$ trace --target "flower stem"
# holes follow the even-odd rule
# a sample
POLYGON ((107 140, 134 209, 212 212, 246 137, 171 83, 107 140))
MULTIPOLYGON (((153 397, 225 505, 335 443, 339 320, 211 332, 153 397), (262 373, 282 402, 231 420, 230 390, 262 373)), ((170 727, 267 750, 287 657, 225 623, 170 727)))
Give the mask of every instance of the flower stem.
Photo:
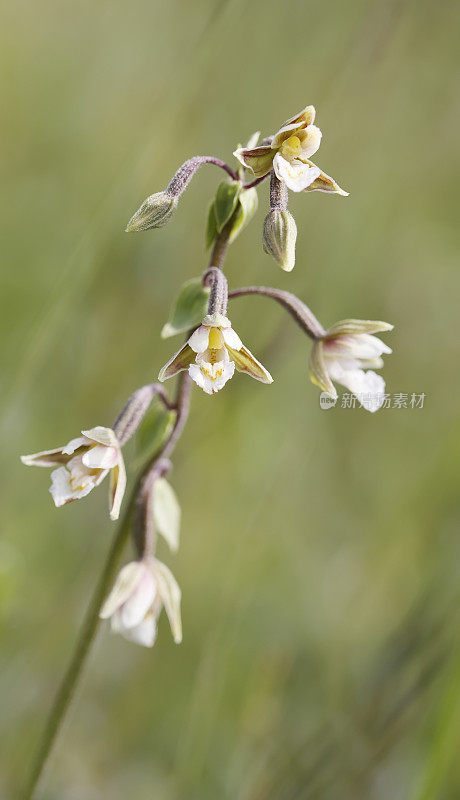
POLYGON ((184 192, 197 170, 203 165, 208 164, 217 166, 224 170, 233 180, 238 180, 239 176, 230 166, 220 159, 213 156, 195 156, 184 162, 178 169, 166 188, 166 192, 175 197, 179 197, 184 192))
POLYGON ((291 315, 300 327, 306 332, 308 336, 314 340, 322 338, 326 333, 323 327, 308 307, 298 297, 291 293, 286 291, 270 287, 258 286, 251 286, 233 290, 229 292, 228 297, 230 299, 248 295, 256 294, 271 298, 283 306, 291 315))
POLYGON ((18 796, 18 800, 32 800, 42 773, 62 726, 63 721, 72 699, 97 633, 100 621, 99 614, 113 579, 131 530, 131 517, 137 495, 145 477, 152 469, 157 461, 169 457, 182 433, 188 417, 190 398, 191 382, 187 373, 182 373, 179 378, 175 407, 177 414, 176 421, 169 437, 155 454, 140 471, 133 488, 123 517, 114 538, 85 616, 77 643, 49 714, 39 746, 30 770, 25 788, 18 796))
POLYGON ((246 184, 244 184, 242 188, 246 190, 257 186, 258 185, 267 178, 270 174, 271 173, 267 173, 267 174, 262 176, 255 179, 251 182, 246 184))
POLYGON ((215 267, 222 270, 229 243, 229 239, 233 226, 233 214, 218 235, 214 243, 210 258, 209 265, 211 267, 215 267))

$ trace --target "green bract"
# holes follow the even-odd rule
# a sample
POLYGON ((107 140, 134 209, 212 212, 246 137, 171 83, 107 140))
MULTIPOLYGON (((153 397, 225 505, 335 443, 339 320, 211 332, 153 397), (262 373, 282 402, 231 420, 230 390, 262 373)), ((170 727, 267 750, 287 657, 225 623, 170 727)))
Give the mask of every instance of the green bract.
POLYGON ((167 409, 163 404, 156 401, 152 406, 145 416, 137 432, 136 449, 136 461, 141 462, 146 458, 152 455, 160 448, 171 432, 177 416, 175 411, 167 409))
POLYGON ((219 186, 216 197, 209 206, 206 233, 206 247, 209 248, 214 242, 224 226, 231 220, 231 229, 229 235, 229 242, 232 243, 241 231, 253 217, 258 207, 258 196, 255 188, 243 189, 241 183, 236 181, 224 181, 219 186))
POLYGON ((207 312, 210 289, 202 285, 201 278, 195 278, 184 283, 174 304, 168 321, 164 326, 161 333, 162 338, 168 338, 177 334, 185 332, 199 325, 207 312))

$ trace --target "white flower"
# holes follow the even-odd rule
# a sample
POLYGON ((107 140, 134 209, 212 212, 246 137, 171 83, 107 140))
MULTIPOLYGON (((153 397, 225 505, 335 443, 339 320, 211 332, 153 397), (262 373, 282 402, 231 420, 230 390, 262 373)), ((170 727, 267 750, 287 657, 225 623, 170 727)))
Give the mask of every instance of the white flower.
POLYGON ((310 356, 310 375, 313 382, 333 397, 338 398, 332 380, 344 386, 354 395, 365 409, 374 412, 383 405, 385 392, 385 380, 371 369, 365 371, 367 367, 379 368, 383 366, 382 355, 392 353, 391 349, 372 333, 389 331, 393 328, 391 324, 379 321, 366 321, 350 319, 338 323, 330 328, 322 338, 315 341, 310 356))
POLYGON ((50 492, 57 508, 75 500, 79 499, 90 493, 92 489, 99 485, 110 471, 110 516, 112 520, 118 519, 122 500, 126 486, 126 473, 120 445, 113 429, 98 426, 90 430, 82 431, 82 435, 70 441, 67 446, 20 457, 24 464, 45 467, 60 466, 52 472, 50 492))
POLYGON ((163 381, 175 375, 180 371, 187 369, 192 379, 208 394, 213 394, 220 390, 233 375, 235 368, 241 372, 245 372, 260 381, 266 383, 271 383, 273 379, 269 373, 244 346, 236 332, 232 329, 230 321, 221 314, 216 313, 205 317, 201 325, 195 330, 186 343, 163 368, 159 374, 159 380, 163 381))
POLYGON ((179 644, 182 639, 182 632, 180 610, 181 591, 170 570, 161 562, 154 558, 129 563, 120 571, 113 588, 100 612, 100 618, 105 619, 111 618, 112 631, 121 633, 126 639, 147 647, 152 647, 155 641, 157 632, 157 621, 162 608, 164 606, 169 619, 174 641, 179 644))
POLYGON ((270 145, 255 147, 239 148, 234 152, 235 156, 245 168, 250 169, 256 177, 262 177, 273 169, 278 179, 284 182, 289 189, 296 192, 318 190, 347 196, 348 193, 341 189, 335 181, 308 159, 317 151, 320 145, 322 134, 319 128, 313 124, 315 117, 315 108, 310 105, 298 114, 285 122, 272 139, 270 145))

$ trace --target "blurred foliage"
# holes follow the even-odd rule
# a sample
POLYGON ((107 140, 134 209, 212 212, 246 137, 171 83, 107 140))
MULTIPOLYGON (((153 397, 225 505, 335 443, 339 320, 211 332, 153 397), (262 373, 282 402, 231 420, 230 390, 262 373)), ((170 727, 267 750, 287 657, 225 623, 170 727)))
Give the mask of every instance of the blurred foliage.
POLYGON ((132 390, 153 378, 176 346, 159 335, 179 286, 205 267, 204 234, 207 210, 221 176, 209 165, 194 178, 171 223, 162 230, 126 235, 124 225, 146 196, 164 187, 179 164, 194 153, 226 157, 258 127, 267 135, 307 103, 315 103, 324 137, 315 161, 352 194, 346 200, 317 193, 289 199, 299 230, 295 271, 286 276, 261 249, 261 227, 268 203, 266 184, 260 187, 258 216, 232 247, 226 263, 230 284, 273 283, 303 296, 326 326, 344 317, 379 318, 396 324, 384 370, 389 392, 427 393, 424 409, 386 409, 373 416, 360 409, 319 410, 318 392, 307 379, 307 341, 282 310, 262 297, 237 299, 229 309, 235 329, 276 378, 269 388, 239 375, 214 399, 194 391, 191 419, 175 455, 172 479, 183 509, 181 548, 176 557, 161 551, 183 588, 184 643, 175 647, 163 618, 156 648, 147 652, 103 631, 46 776, 46 800, 153 800, 453 800, 460 796, 459 734, 460 726, 458 427, 458 267, 455 263, 459 114, 456 97, 458 3, 429 0, 295 0, 289 4, 243 0, 55 2, 4 4, 1 14, 2 120, 2 414, 3 512, 0 562, 2 798, 9 798, 30 757, 111 537, 104 490, 56 512, 48 496, 49 472, 22 467, 17 456, 65 442, 87 426, 110 424, 132 390))

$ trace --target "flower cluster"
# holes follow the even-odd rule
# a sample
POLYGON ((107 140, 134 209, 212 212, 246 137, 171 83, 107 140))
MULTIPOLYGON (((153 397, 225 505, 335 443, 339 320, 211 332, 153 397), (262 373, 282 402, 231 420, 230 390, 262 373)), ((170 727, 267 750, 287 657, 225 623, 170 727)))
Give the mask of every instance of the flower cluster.
POLYGON ((287 188, 295 192, 316 190, 335 193, 345 196, 349 194, 341 189, 335 181, 308 159, 318 151, 321 142, 322 132, 314 123, 316 113, 314 106, 309 105, 299 113, 286 121, 270 140, 268 144, 250 148, 238 148, 234 153, 235 157, 258 178, 264 177, 273 169, 277 178, 286 184, 287 188))
POLYGON ((214 156, 195 156, 180 166, 165 190, 151 194, 129 220, 127 232, 161 228, 174 216, 180 199, 197 170, 209 163, 225 171, 226 179, 220 183, 208 210, 206 243, 211 249, 209 266, 201 276, 185 283, 162 330, 163 338, 185 333, 185 342, 160 371, 157 383, 146 385, 134 393, 111 428, 99 426, 84 431, 65 446, 21 457, 25 464, 53 468, 50 492, 57 508, 86 496, 110 474, 109 506, 111 519, 118 519, 127 481, 122 448, 138 429, 149 432, 143 421, 153 399, 157 400, 157 439, 135 486, 123 524, 132 536, 137 558, 123 567, 99 614, 102 619, 111 619, 111 629, 148 648, 155 642, 160 611, 164 606, 175 642, 182 641, 180 610, 181 591, 169 568, 156 558, 157 536, 161 534, 174 552, 179 544, 180 507, 174 491, 165 478, 171 467, 170 457, 188 415, 191 380, 208 395, 218 394, 238 370, 267 385, 274 382, 270 373, 245 346, 226 315, 228 302, 239 296, 257 294, 273 300, 285 308, 312 342, 309 360, 310 378, 320 389, 336 399, 335 383, 344 386, 372 413, 382 404, 366 398, 385 396, 385 380, 374 371, 383 367, 382 355, 392 352, 375 334, 392 330, 390 323, 345 318, 326 330, 301 299, 284 290, 262 285, 229 290, 222 268, 228 247, 252 219, 258 204, 256 187, 270 177, 269 207, 263 226, 263 248, 286 272, 294 268, 297 225, 288 208, 288 191, 319 191, 346 196, 336 181, 310 160, 320 146, 322 135, 315 123, 315 109, 311 104, 258 144, 259 134, 252 136, 246 147, 239 147, 233 152, 239 164, 237 170, 214 156), (177 396, 172 400, 161 384, 179 374, 177 396))

